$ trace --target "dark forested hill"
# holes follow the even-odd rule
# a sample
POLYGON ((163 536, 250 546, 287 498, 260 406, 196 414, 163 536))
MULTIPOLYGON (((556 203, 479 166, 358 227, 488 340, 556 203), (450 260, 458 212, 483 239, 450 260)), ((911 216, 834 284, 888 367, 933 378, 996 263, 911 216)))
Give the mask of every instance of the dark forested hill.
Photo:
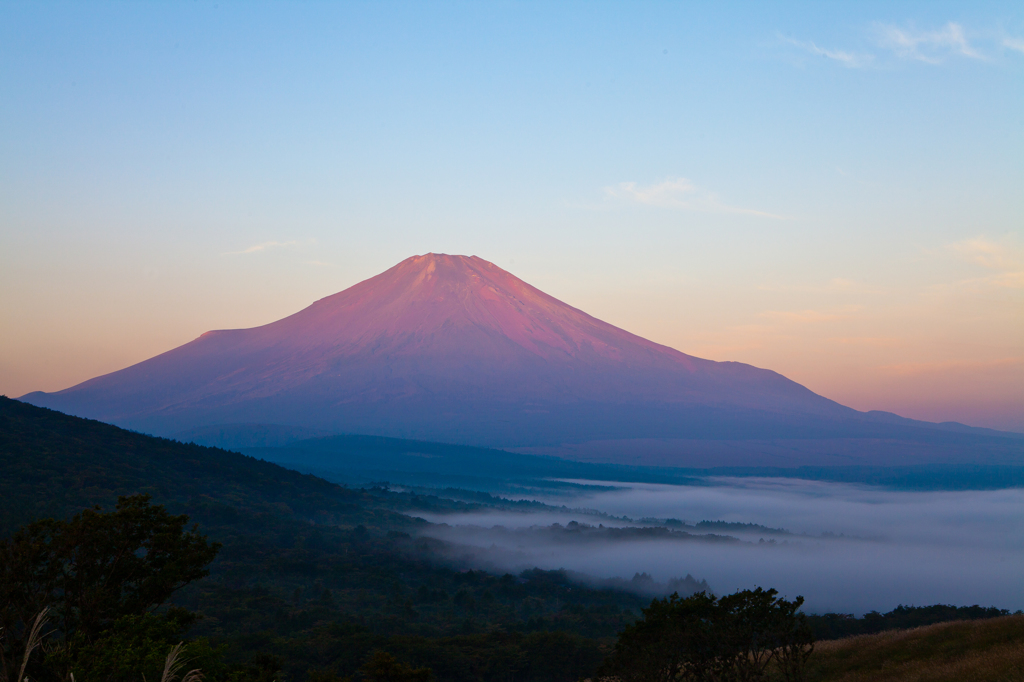
POLYGON ((64 517, 93 505, 112 506, 120 494, 149 493, 160 503, 211 519, 225 513, 246 515, 251 521, 268 514, 307 519, 319 523, 400 527, 413 522, 410 518, 382 510, 369 493, 349 489, 260 460, 227 451, 147 436, 91 420, 81 419, 0 396, 0 533, 6 533, 34 519, 47 516, 64 517))
POLYGON ((426 523, 388 508, 408 504, 409 497, 379 489, 353 490, 236 453, 146 436, 0 397, 0 537, 35 518, 65 518, 93 504, 111 508, 119 495, 147 493, 174 513, 187 513, 211 539, 224 544, 209 576, 177 595, 176 602, 204 616, 193 632, 226 647, 227 661, 272 667, 280 663, 288 680, 304 680, 311 669, 329 675, 352 675, 374 649, 385 649, 411 664, 430 666, 441 680, 507 679, 510 671, 535 680, 573 680, 593 670, 617 632, 634 617, 645 600, 624 591, 586 588, 559 571, 529 571, 517 576, 460 570, 440 560, 442 542, 415 538, 415 528, 426 523))

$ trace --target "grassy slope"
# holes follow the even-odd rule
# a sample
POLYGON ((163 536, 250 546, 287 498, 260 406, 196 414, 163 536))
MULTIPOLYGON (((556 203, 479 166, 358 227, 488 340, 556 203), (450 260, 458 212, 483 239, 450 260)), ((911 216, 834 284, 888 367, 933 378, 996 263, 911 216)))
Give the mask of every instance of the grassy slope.
POLYGON ((809 663, 808 682, 1024 682, 1024 615, 1013 615, 986 620, 949 622, 908 630, 886 632, 818 643, 809 663))

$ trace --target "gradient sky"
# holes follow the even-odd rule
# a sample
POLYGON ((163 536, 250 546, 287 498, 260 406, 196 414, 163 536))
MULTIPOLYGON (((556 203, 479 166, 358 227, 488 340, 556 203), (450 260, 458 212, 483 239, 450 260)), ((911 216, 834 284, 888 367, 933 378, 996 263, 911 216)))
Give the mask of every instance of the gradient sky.
POLYGON ((58 390, 173 348, 210 329, 254 326, 278 319, 419 253, 476 254, 599 318, 690 354, 768 367, 851 407, 1024 431, 1024 3, 249 3, 1 3, 0 8, 0 394, 58 390))

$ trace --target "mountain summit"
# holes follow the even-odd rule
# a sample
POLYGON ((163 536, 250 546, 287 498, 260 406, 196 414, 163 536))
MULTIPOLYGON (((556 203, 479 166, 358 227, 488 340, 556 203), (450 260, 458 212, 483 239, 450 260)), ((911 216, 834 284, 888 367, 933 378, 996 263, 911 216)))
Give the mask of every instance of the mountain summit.
POLYGON ((52 394, 32 393, 24 401, 149 432, 170 435, 194 428, 230 424, 276 424, 328 432, 365 433, 504 447, 622 439, 731 439, 820 438, 877 435, 880 420, 832 402, 776 373, 739 363, 702 360, 647 340, 599 320, 548 295, 480 257, 428 254, 407 259, 390 269, 278 321, 251 329, 211 331, 180 347, 130 367, 52 394))

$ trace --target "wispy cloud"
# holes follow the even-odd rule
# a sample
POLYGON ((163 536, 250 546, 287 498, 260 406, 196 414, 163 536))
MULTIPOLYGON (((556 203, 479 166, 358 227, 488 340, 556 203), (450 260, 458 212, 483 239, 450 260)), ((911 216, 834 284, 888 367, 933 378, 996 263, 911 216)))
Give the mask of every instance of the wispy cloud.
POLYGON ((822 284, 806 285, 792 285, 764 284, 758 285, 758 290, 774 292, 793 292, 808 293, 841 294, 845 293, 852 294, 875 294, 884 293, 885 290, 867 284, 844 278, 834 278, 822 284))
POLYGON ((860 305, 849 305, 837 311, 800 310, 796 311, 768 311, 762 312, 758 316, 762 318, 780 321, 804 323, 825 322, 847 319, 864 307, 860 305))
POLYGON ((650 185, 641 185, 635 182, 623 182, 611 187, 604 188, 605 196, 611 199, 627 203, 664 208, 716 213, 730 213, 750 215, 775 219, 780 219, 784 217, 767 212, 728 205, 720 201, 716 195, 693 184, 689 179, 681 177, 671 177, 661 182, 650 185))
POLYGON ((903 29, 889 24, 875 24, 879 45, 890 50, 899 57, 931 64, 941 64, 948 55, 956 55, 976 59, 984 58, 968 41, 961 26, 953 22, 949 22, 942 29, 930 31, 919 31, 912 29, 903 29))
POLYGON ((1014 272, 1009 272, 1001 273, 984 278, 978 281, 997 288, 1024 289, 1024 271, 1018 271, 1014 272))
POLYGON ((992 272, 982 277, 963 280, 957 284, 967 286, 986 286, 998 288, 1024 288, 1024 252, 1010 244, 993 241, 984 237, 978 237, 946 245, 946 250, 961 259, 992 272))
POLYGON ((859 54, 843 50, 823 48, 812 41, 801 41, 779 34, 779 38, 784 42, 799 48, 811 54, 835 61, 849 68, 860 68, 868 65, 874 60, 874 55, 868 54, 859 54))
POLYGON ((870 33, 873 46, 860 49, 843 49, 824 47, 812 40, 800 40, 778 33, 777 37, 782 44, 789 45, 809 54, 820 57, 849 68, 882 67, 888 61, 879 50, 890 53, 892 58, 934 65, 942 64, 952 57, 967 58, 987 62, 992 60, 984 53, 1007 49, 1024 53, 1024 38, 1000 37, 982 31, 968 39, 969 32, 960 24, 951 21, 938 28, 927 30, 878 22, 874 23, 870 33), (984 45, 984 49, 979 48, 978 44, 984 45))
POLYGON ((842 345, 859 346, 882 348, 889 348, 901 346, 905 343, 902 339, 895 337, 835 337, 828 339, 830 342, 842 345))
POLYGON ((977 237, 947 245, 947 249, 957 254, 968 261, 989 269, 1006 269, 1015 267, 1019 265, 1018 254, 1013 254, 1006 245, 995 242, 983 237, 977 237))
POLYGON ((272 249, 286 247, 295 246, 300 243, 297 241, 289 241, 285 242, 277 241, 268 241, 253 245, 245 249, 238 251, 227 252, 225 255, 233 255, 257 253, 272 249))
POLYGON ((1019 367, 1024 365, 1024 357, 1007 357, 988 360, 950 360, 931 362, 911 362, 901 363, 879 367, 880 370, 902 376, 941 373, 953 371, 988 371, 1019 367))
POLYGON ((687 178, 677 177, 667 179, 661 183, 645 186, 641 186, 634 182, 623 182, 614 187, 605 188, 606 194, 612 197, 626 200, 636 203, 664 207, 686 207, 697 190, 694 184, 687 178))

